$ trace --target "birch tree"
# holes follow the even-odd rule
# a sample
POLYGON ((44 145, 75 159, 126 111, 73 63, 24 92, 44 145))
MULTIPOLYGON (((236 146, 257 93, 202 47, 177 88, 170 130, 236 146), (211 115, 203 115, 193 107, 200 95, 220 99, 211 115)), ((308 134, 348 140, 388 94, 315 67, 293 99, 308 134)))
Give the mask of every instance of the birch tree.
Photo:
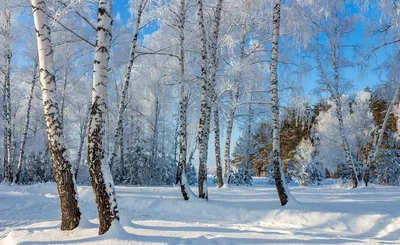
POLYGON ((108 66, 110 57, 110 53, 112 34, 112 0, 102 0, 99 2, 98 15, 98 23, 94 62, 93 77, 92 100, 89 126, 88 149, 88 157, 89 173, 93 189, 96 199, 96 203, 98 211, 99 224, 99 235, 106 233, 111 226, 113 221, 119 221, 119 218, 114 186, 109 164, 105 158, 105 132, 107 112, 107 95, 108 73, 108 66))
POLYGON ((30 91, 28 100, 28 104, 26 114, 25 122, 22 134, 22 137, 20 145, 18 162, 17 167, 15 178, 15 183, 19 183, 21 171, 24 158, 25 149, 26 141, 28 133, 32 103, 36 81, 37 80, 38 62, 38 58, 36 58, 34 62, 33 70, 33 74, 30 91))
POLYGON ((209 87, 210 87, 208 78, 207 73, 207 58, 208 60, 207 51, 207 39, 205 27, 203 8, 203 0, 198 0, 197 3, 198 10, 197 11, 198 22, 200 31, 201 57, 201 101, 199 129, 198 135, 199 155, 199 175, 198 180, 199 198, 208 199, 207 174, 208 143, 209 139, 210 119, 210 108, 209 94, 210 96, 209 87))
POLYGON ((233 127, 234 120, 239 98, 239 87, 237 87, 235 92, 230 92, 232 99, 231 97, 232 102, 231 107, 229 114, 227 123, 226 136, 224 154, 224 178, 225 178, 224 182, 225 185, 229 185, 230 181, 231 165, 230 154, 231 142, 233 127))
POLYGON ((278 193, 282 206, 286 205, 290 201, 289 198, 290 193, 286 185, 286 182, 283 173, 281 164, 280 145, 280 133, 279 112, 278 89, 278 75, 277 71, 278 65, 278 48, 279 34, 280 20, 281 6, 282 0, 277 0, 274 5, 273 14, 273 19, 272 28, 273 32, 271 56, 270 71, 271 94, 272 112, 273 143, 272 154, 272 161, 274 168, 274 174, 275 182, 278 193))
POLYGON ((117 117, 117 125, 113 141, 110 155, 108 161, 111 169, 113 165, 115 158, 117 155, 117 151, 118 147, 122 149, 120 143, 124 141, 122 141, 123 119, 123 114, 126 107, 126 94, 127 94, 131 78, 131 73, 135 58, 135 53, 139 34, 142 16, 144 10, 148 1, 149 0, 140 0, 137 7, 136 19, 135 24, 133 36, 131 43, 130 49, 130 53, 128 65, 126 69, 121 94, 117 117))
POLYGON ((77 193, 71 164, 67 155, 64 141, 63 128, 60 122, 59 110, 56 98, 56 84, 53 66, 53 49, 50 34, 50 27, 46 21, 46 13, 47 9, 45 1, 31 0, 34 21, 36 32, 40 72, 40 79, 42 90, 42 96, 45 120, 49 146, 53 167, 53 171, 56 181, 58 192, 60 198, 61 216, 62 217, 61 230, 72 230, 78 226, 81 216, 80 210, 78 206, 77 193))
POLYGON ((216 90, 216 72, 218 63, 217 60, 217 48, 221 17, 222 7, 223 0, 218 0, 217 4, 215 8, 214 17, 211 32, 211 36, 209 46, 210 59, 209 66, 209 93, 211 93, 211 99, 213 109, 214 121, 214 144, 216 163, 216 173, 218 185, 218 188, 220 188, 224 185, 222 173, 221 155, 220 144, 220 122, 219 115, 218 98, 216 90))
POLYGON ((3 58, 4 62, 4 66, 0 70, 2 74, 3 78, 3 88, 4 102, 3 107, 5 123, 4 126, 4 156, 4 165, 7 165, 7 179, 10 184, 13 180, 13 160, 12 137, 13 139, 12 130, 12 125, 11 92, 11 88, 10 84, 11 76, 11 61, 13 54, 11 43, 11 29, 12 13, 10 7, 10 3, 3 3, 3 8, 0 13, 1 17, 0 35, 2 39, 3 48, 2 53, 3 58))
POLYGON ((181 192, 185 200, 189 200, 191 196, 194 196, 190 188, 187 177, 187 166, 186 162, 187 154, 187 119, 188 97, 185 91, 185 52, 184 48, 185 38, 186 6, 186 0, 180 0, 179 9, 179 19, 178 23, 179 35, 179 46, 178 50, 179 68, 179 134, 179 158, 177 178, 176 184, 180 184, 181 188, 181 192))
MULTIPOLYGON (((348 81, 346 81, 342 74, 343 69, 352 65, 350 61, 343 56, 343 46, 341 43, 346 36, 353 31, 357 19, 353 15, 345 19, 346 20, 339 19, 341 12, 345 8, 342 3, 333 2, 327 9, 327 16, 330 16, 330 19, 320 18, 316 20, 313 17, 307 16, 310 23, 313 27, 314 32, 313 37, 316 45, 310 44, 311 53, 317 65, 317 70, 320 75, 318 92, 327 92, 336 106, 336 115, 339 126, 339 130, 348 168, 349 169, 353 188, 356 188, 358 184, 357 175, 355 171, 355 166, 352 158, 350 146, 346 134, 343 119, 343 107, 341 99, 341 95, 346 87, 348 81), (325 35, 328 41, 324 42, 321 39, 321 35, 325 35), (324 47, 324 52, 320 51, 324 47)), ((324 7, 319 5, 321 9, 324 7)))

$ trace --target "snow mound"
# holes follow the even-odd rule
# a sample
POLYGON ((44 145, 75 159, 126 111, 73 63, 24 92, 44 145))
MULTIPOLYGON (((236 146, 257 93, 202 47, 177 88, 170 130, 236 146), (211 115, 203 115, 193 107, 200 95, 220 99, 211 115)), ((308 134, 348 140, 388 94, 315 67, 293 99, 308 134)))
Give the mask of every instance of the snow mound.
POLYGON ((103 236, 102 234, 102 238, 107 239, 126 240, 132 240, 133 235, 127 232, 123 227, 118 221, 114 220, 109 230, 103 236))
POLYGON ((99 226, 95 224, 90 222, 86 217, 82 216, 81 215, 81 219, 78 227, 82 229, 91 229, 96 228, 99 226))

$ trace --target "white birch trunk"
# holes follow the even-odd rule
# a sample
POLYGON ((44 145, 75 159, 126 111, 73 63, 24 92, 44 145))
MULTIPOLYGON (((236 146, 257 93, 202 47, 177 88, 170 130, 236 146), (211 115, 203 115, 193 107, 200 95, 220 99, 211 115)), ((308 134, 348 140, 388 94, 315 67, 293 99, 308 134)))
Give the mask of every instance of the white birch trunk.
POLYGON ((231 140, 233 128, 234 119, 237 105, 239 97, 239 89, 238 87, 235 93, 234 98, 232 98, 232 103, 230 113, 228 118, 226 136, 225 146, 224 157, 224 168, 225 170, 224 175, 225 181, 224 179, 224 184, 225 186, 229 186, 230 182, 230 177, 231 165, 230 156, 231 140))
POLYGON ((87 107, 84 119, 83 120, 80 125, 80 138, 78 150, 77 154, 77 158, 75 162, 74 173, 75 178, 77 178, 78 173, 80 165, 81 165, 82 158, 82 154, 84 143, 87 133, 88 124, 90 116, 90 109, 91 105, 90 103, 87 107))
POLYGON ((179 150, 179 157, 178 170, 176 184, 180 183, 181 191, 182 195, 185 200, 189 200, 190 198, 195 196, 191 190, 188 181, 186 174, 187 166, 186 162, 187 152, 187 116, 188 98, 185 92, 185 59, 184 50, 185 34, 186 8, 185 0, 180 0, 179 15, 179 22, 178 26, 179 30, 179 44, 178 55, 180 72, 179 91, 180 100, 179 103, 179 150))
POLYGON ((63 79, 63 84, 61 97, 60 110, 60 118, 61 124, 64 128, 64 115, 65 103, 66 91, 68 79, 68 64, 67 67, 65 69, 63 79))
POLYGON ((158 144, 159 124, 159 118, 160 112, 159 101, 157 95, 155 95, 155 102, 154 107, 155 105, 154 112, 155 110, 154 126, 153 135, 151 145, 151 161, 150 161, 154 169, 157 165, 158 157, 157 158, 158 148, 158 144))
POLYGON ((32 9, 36 32, 40 70, 40 79, 42 90, 42 95, 44 111, 49 147, 51 155, 53 167, 53 172, 55 176, 58 191, 60 199, 62 221, 61 226, 61 230, 71 230, 77 227, 79 223, 81 214, 78 206, 77 193, 71 164, 67 155, 64 140, 63 129, 60 121, 58 104, 56 100, 56 85, 53 64, 53 52, 50 35, 50 28, 46 21, 46 8, 45 1, 37 0, 31 0, 32 9))
POLYGON ((209 46, 210 60, 209 69, 210 73, 209 75, 210 79, 209 86, 210 86, 209 91, 211 94, 212 104, 214 116, 214 144, 216 163, 216 175, 218 184, 218 188, 220 188, 224 185, 222 173, 221 155, 220 144, 220 134, 219 111, 218 100, 216 90, 216 81, 217 59, 217 47, 219 32, 220 21, 221 17, 222 7, 223 0, 218 0, 215 11, 214 16, 214 21, 213 21, 211 38, 209 46))
POLYGON ((198 10, 197 12, 200 31, 201 55, 201 101, 199 129, 198 135, 199 153, 199 171, 198 182, 199 198, 208 199, 207 174, 208 143, 209 139, 210 119, 209 91, 209 83, 207 75, 207 44, 205 26, 203 10, 203 4, 202 0, 198 0, 197 3, 198 10))
MULTIPOLYGON (((231 137, 232 133, 236 110, 238 105, 239 98, 240 92, 240 87, 241 71, 238 76, 239 77, 235 77, 235 84, 236 90, 233 96, 231 95, 231 101, 232 101, 230 113, 228 117, 226 137, 225 145, 224 160, 224 171, 225 169, 224 176, 225 180, 224 181, 226 186, 229 186, 230 182, 231 163, 230 158, 231 137)), ((243 60, 245 56, 245 41, 247 34, 247 28, 245 22, 242 27, 242 32, 240 44, 240 59, 243 60)))
POLYGON ((30 115, 32 104, 33 97, 34 93, 35 84, 37 79, 38 63, 38 58, 36 58, 35 61, 33 69, 33 75, 31 87, 29 95, 28 103, 25 122, 21 140, 20 147, 18 162, 17 167, 15 178, 15 183, 18 183, 20 179, 21 169, 22 169, 22 165, 24 158, 26 140, 27 138, 30 120, 30 115))
MULTIPOLYGON (((250 171, 248 170, 251 169, 251 150, 250 152, 251 144, 251 136, 252 124, 252 120, 253 112, 252 103, 249 103, 249 112, 247 129, 247 133, 246 148, 246 158, 245 156, 246 171, 250 171)), ((253 100, 252 96, 253 94, 250 95, 250 99, 251 101, 253 100)))
POLYGON ((2 28, 2 35, 4 36, 5 42, 4 47, 5 51, 4 58, 4 62, 5 62, 3 71, 4 79, 4 83, 5 109, 5 143, 6 147, 5 148, 5 152, 7 160, 7 179, 10 184, 13 180, 13 163, 12 134, 12 130, 11 119, 12 115, 11 110, 11 98, 10 77, 11 69, 12 49, 10 43, 9 44, 10 39, 11 17, 11 13, 7 6, 5 6, 4 15, 4 25, 2 28))
POLYGON ((12 139, 11 110, 11 95, 10 80, 11 64, 12 52, 11 47, 7 46, 7 53, 5 59, 6 61, 5 78, 4 82, 6 83, 6 106, 7 110, 6 117, 6 123, 7 145, 7 165, 8 163, 7 172, 7 178, 10 183, 13 181, 13 158, 12 139))
POLYGON ((277 72, 278 64, 278 43, 279 39, 280 17, 281 4, 282 0, 277 0, 275 3, 273 13, 273 23, 272 27, 273 31, 271 60, 270 69, 271 97, 272 107, 272 118, 273 136, 273 140, 272 159, 274 167, 274 175, 276 186, 281 203, 282 206, 286 205, 289 201, 289 192, 287 188, 281 165, 280 140, 280 131, 279 112, 278 89, 278 76, 277 72))
POLYGON ((123 114, 126 107, 125 103, 126 99, 126 95, 129 87, 132 69, 134 62, 137 43, 140 27, 142 16, 143 11, 147 2, 148 1, 140 0, 137 12, 137 16, 135 24, 134 32, 130 48, 130 56, 124 79, 118 111, 117 120, 117 125, 114 136, 113 142, 111 147, 111 151, 109 154, 108 164, 110 165, 110 168, 112 168, 117 154, 118 144, 121 142, 122 134, 123 114))
POLYGON ((349 144, 346 135, 344 128, 342 109, 340 98, 337 96, 334 101, 335 101, 336 107, 336 114, 339 124, 339 129, 341 136, 343 144, 343 147, 345 154, 346 161, 348 165, 352 182, 352 188, 356 188, 358 184, 358 181, 357 176, 355 172, 355 168, 354 163, 352 158, 349 144))
POLYGON ((339 70, 337 57, 337 53, 338 49, 335 42, 332 47, 332 51, 333 53, 332 58, 334 73, 334 82, 335 82, 334 86, 329 89, 331 89, 334 97, 334 101, 336 105, 336 109, 337 117, 339 124, 339 129, 341 136, 347 164, 350 172, 350 176, 352 180, 352 187, 356 189, 358 182, 355 166, 351 154, 350 146, 348 142, 344 127, 342 105, 340 97, 339 86, 339 70))
MULTIPOLYGON (((3 143, 3 171, 2 176, 3 174, 3 179, 6 179, 7 160, 8 159, 7 140, 8 135, 7 132, 7 125, 8 124, 4 123, 4 129, 3 138, 4 136, 3 143)), ((5 81, 3 84, 3 118, 6 118, 7 112, 6 93, 7 87, 5 81)))
POLYGON ((105 130, 108 110, 107 107, 108 64, 109 64, 112 33, 112 0, 100 0, 98 11, 98 23, 94 62, 91 112, 89 126, 88 149, 88 158, 89 172, 92 186, 95 194, 99 221, 99 235, 103 234, 107 232, 111 226, 112 222, 119 219, 117 204, 114 186, 109 164, 105 158, 105 130))

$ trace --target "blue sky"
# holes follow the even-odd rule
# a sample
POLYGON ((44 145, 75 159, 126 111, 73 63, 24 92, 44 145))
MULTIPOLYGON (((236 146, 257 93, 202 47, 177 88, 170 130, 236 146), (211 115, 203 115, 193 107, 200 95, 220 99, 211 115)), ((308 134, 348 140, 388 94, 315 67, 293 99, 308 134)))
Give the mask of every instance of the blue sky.
MULTIPOLYGON (((354 81, 354 87, 351 92, 355 92, 363 90, 366 86, 373 87, 379 83, 380 79, 377 74, 369 70, 361 75, 359 68, 353 68, 345 71, 345 77, 354 81)), ((130 18, 129 7, 129 0, 118 0, 114 2, 113 10, 115 15, 119 14, 121 18, 121 24, 126 24, 130 18)), ((351 35, 348 40, 348 44, 356 44, 363 45, 366 43, 364 37, 364 23, 359 22, 355 30, 351 35)), ((315 87, 318 76, 317 72, 313 71, 310 75, 306 76, 302 82, 304 86, 305 93, 307 94, 311 92, 315 87)), ((143 30, 144 34, 149 34, 157 29, 157 25, 151 25, 143 30)), ((380 51, 375 54, 377 55, 376 59, 380 61, 385 59, 385 51, 380 51)), ((347 6, 352 14, 360 14, 358 8, 351 5, 347 6)), ((346 55, 350 58, 354 56, 354 52, 349 47, 346 51, 346 55)), ((377 10, 372 10, 371 13, 376 14, 377 10)), ((370 44, 372 42, 367 42, 370 44)))

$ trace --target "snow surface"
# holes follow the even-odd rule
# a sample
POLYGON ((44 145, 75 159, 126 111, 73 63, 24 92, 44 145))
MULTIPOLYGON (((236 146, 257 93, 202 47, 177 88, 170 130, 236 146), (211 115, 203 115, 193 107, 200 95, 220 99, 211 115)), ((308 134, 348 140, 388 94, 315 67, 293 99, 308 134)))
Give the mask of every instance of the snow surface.
POLYGON ((236 187, 218 189, 212 186, 209 187, 210 198, 208 202, 198 199, 182 200, 179 187, 116 187, 121 218, 121 223, 113 223, 109 233, 98 237, 97 213, 92 190, 87 186, 78 187, 80 203, 83 215, 83 220, 78 228, 72 231, 60 231, 60 219, 59 202, 55 183, 38 184, 30 186, 12 186, 5 184, 0 184, 0 244, 5 245, 18 244, 22 245, 39 244, 400 244, 400 189, 396 187, 373 186, 366 188, 348 189, 335 184, 313 187, 290 187, 292 194, 300 202, 290 204, 286 207, 281 207, 274 186, 268 186, 264 180, 255 178, 253 187, 236 187))

